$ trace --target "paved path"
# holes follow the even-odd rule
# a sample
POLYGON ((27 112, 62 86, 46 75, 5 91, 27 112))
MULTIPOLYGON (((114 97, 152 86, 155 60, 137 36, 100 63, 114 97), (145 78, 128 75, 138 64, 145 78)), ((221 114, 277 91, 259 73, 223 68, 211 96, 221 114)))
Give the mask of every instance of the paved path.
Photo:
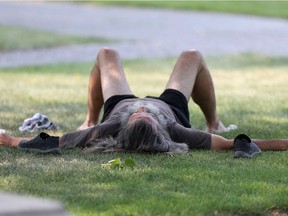
POLYGON ((195 48, 208 55, 243 53, 249 52, 275 56, 288 56, 288 20, 250 16, 235 15, 212 13, 189 12, 168 10, 109 7, 98 7, 79 4, 32 2, 27 3, 15 2, 0 2, 0 24, 25 27, 59 33, 73 35, 103 37, 121 41, 113 44, 101 44, 77 45, 45 49, 18 51, 0 53, 0 67, 53 63, 80 61, 92 61, 100 47, 109 46, 118 49, 122 57, 127 59, 138 58, 177 56, 184 49, 195 48))
POLYGON ((23 196, 16 194, 12 194, 4 192, 0 192, 0 215, 3 216, 67 216, 71 215, 67 213, 64 208, 61 204, 55 201, 37 198, 33 198, 28 196, 23 196))

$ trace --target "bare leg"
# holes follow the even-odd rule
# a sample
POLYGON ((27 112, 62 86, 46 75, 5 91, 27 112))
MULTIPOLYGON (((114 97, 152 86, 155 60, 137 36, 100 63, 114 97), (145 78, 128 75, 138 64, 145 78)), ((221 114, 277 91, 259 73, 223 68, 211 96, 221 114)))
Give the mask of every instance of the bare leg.
POLYGON ((124 73, 120 58, 117 52, 111 49, 104 48, 99 51, 97 57, 96 62, 91 72, 89 81, 88 96, 88 111, 85 122, 78 128, 81 130, 96 125, 99 119, 100 112, 103 105, 105 101, 109 98, 114 95, 128 94, 132 94, 124 73))
POLYGON ((104 103, 101 84, 100 73, 98 65, 98 62, 96 62, 91 72, 89 81, 88 92, 88 113, 87 113, 85 122, 78 128, 78 130, 82 130, 92 126, 96 125, 99 119, 100 112, 102 107, 104 103))
POLYGON ((202 56, 199 52, 194 50, 190 50, 182 53, 177 61, 167 85, 166 88, 170 88, 178 90, 184 94, 188 101, 191 96, 195 103, 199 105, 205 117, 207 126, 206 131, 211 133, 218 132, 226 131, 226 128, 219 119, 216 109, 216 102, 213 82, 209 71, 202 56))

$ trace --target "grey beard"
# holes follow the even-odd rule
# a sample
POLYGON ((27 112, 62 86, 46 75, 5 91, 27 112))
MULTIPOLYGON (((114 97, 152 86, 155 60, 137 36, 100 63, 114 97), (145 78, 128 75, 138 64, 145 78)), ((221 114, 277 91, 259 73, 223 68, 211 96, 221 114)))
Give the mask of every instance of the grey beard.
POLYGON ((166 118, 164 116, 161 112, 159 108, 152 104, 148 102, 140 101, 138 101, 133 104, 134 105, 129 106, 126 112, 121 113, 120 118, 121 125, 127 125, 127 123, 131 115, 136 112, 141 107, 142 107, 146 108, 149 112, 150 113, 154 114, 153 115, 159 123, 163 128, 166 128, 167 122, 166 118))

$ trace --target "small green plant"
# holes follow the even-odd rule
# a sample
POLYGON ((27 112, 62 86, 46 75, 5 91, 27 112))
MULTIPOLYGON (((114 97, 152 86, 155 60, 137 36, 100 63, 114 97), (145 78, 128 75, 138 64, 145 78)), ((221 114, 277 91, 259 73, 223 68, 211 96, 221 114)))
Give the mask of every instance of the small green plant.
POLYGON ((107 167, 114 169, 120 169, 129 168, 133 168, 137 165, 136 164, 135 160, 130 157, 124 159, 124 162, 122 162, 120 158, 116 158, 112 160, 111 160, 107 163, 106 164, 102 164, 102 166, 107 167))

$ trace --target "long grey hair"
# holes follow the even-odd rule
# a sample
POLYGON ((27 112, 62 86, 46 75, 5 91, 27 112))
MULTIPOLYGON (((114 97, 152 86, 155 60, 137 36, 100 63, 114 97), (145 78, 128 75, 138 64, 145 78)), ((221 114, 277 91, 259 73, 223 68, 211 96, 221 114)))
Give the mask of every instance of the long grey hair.
POLYGON ((116 151, 135 152, 162 153, 184 153, 188 152, 188 145, 184 143, 177 143, 172 141, 166 129, 167 120, 166 120, 157 107, 152 107, 154 106, 150 104, 136 103, 130 107, 128 111, 120 115, 121 127, 116 137, 110 137, 103 139, 95 139, 90 143, 91 147, 87 148, 85 152, 112 152, 116 151), (145 120, 138 120, 131 123, 127 124, 129 117, 141 106, 145 106, 153 115, 155 119, 159 122, 156 126, 145 120))

